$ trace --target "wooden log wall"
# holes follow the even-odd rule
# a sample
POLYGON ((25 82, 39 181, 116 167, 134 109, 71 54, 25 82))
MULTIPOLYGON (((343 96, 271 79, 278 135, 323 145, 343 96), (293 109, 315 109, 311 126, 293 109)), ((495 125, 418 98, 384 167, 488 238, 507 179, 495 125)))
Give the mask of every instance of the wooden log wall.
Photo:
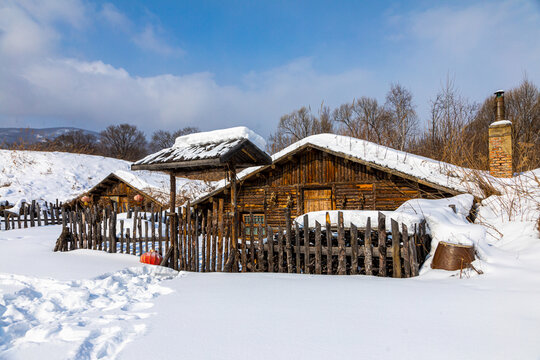
POLYGON ((308 220, 305 216, 301 225, 292 222, 289 215, 284 218, 285 226, 272 227, 259 224, 256 233, 252 229, 248 232, 242 223, 237 224, 240 236, 236 247, 231 245, 232 221, 225 215, 223 206, 219 206, 217 211, 200 212, 189 208, 178 208, 176 238, 171 237, 169 232, 171 216, 160 209, 146 213, 135 212, 132 219, 131 231, 124 230, 127 224, 123 220, 117 221, 117 212, 113 209, 90 208, 67 213, 63 233, 55 249, 64 251, 81 248, 96 249, 112 253, 125 253, 139 256, 148 251, 157 251, 164 255, 162 265, 176 267, 180 270, 199 272, 225 272, 225 265, 232 261, 236 263, 230 269, 234 272, 282 272, 287 273, 353 275, 360 274, 399 277, 418 276, 418 271, 429 251, 430 238, 426 233, 424 221, 412 230, 403 225, 391 220, 391 231, 386 231, 384 214, 379 213, 377 229, 371 229, 372 222, 369 218, 366 226, 345 228, 343 224, 343 214, 339 212, 337 228, 327 223, 308 228, 308 220), (177 264, 173 264, 174 248, 178 249, 177 264), (239 249, 235 255, 233 248, 239 249), (157 231, 161 228, 167 231, 157 231))

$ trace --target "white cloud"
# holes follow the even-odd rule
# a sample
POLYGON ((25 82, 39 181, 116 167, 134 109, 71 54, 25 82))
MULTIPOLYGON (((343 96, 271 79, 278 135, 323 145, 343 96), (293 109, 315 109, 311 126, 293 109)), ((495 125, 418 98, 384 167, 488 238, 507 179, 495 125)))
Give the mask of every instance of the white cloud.
MULTIPOLYGON (((360 96, 375 96, 382 101, 390 81, 398 81, 411 88, 422 113, 427 113, 428 99, 434 95, 442 78, 450 71, 465 94, 480 100, 496 88, 516 85, 525 69, 533 81, 540 79, 540 49, 536 44, 540 34, 538 12, 532 11, 530 2, 502 2, 497 5, 479 4, 460 9, 439 8, 392 18, 393 26, 399 27, 400 37, 386 37, 396 39, 396 54, 390 58, 384 68, 355 68, 328 73, 318 71, 313 66, 315 59, 307 57, 293 60, 285 65, 258 72, 246 72, 235 85, 217 83, 213 74, 206 72, 178 75, 167 74, 145 77, 136 76, 119 67, 98 60, 88 61, 66 57, 56 48, 60 35, 54 26, 57 21, 68 23, 81 18, 77 11, 59 11, 55 16, 51 6, 39 16, 29 16, 29 8, 10 3, 0 10, 0 123, 27 126, 19 120, 36 118, 61 119, 63 125, 70 125, 99 130, 110 124, 126 122, 137 125, 149 133, 158 128, 176 129, 188 125, 208 129, 245 124, 266 135, 273 131, 280 116, 304 105, 310 105, 315 112, 323 100, 332 107, 360 96)), ((179 50, 159 40, 157 28, 149 26, 139 36, 139 46, 161 54, 174 54, 179 50)), ((135 26, 113 6, 105 5, 100 13, 129 37, 135 35, 135 26)))
POLYGON ((165 40, 156 34, 157 28, 152 25, 148 25, 139 33, 133 35, 132 39, 135 44, 142 49, 151 51, 161 55, 170 56, 170 55, 177 56, 183 55, 184 51, 180 48, 169 45, 165 40))
POLYGON ((102 8, 99 12, 99 16, 100 16, 111 25, 115 27, 124 32, 130 31, 133 26, 132 22, 113 4, 109 3, 104 3, 102 8))

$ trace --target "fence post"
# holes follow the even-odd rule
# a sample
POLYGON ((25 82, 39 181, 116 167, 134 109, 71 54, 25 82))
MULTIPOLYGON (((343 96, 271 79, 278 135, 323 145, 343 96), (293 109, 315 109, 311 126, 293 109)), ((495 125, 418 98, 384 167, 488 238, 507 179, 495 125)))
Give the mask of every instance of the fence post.
POLYGON ((268 272, 274 272, 274 245, 273 234, 273 230, 269 225, 267 228, 267 234, 268 254, 268 272))
POLYGON ((281 273, 285 272, 285 270, 283 264, 284 261, 283 256, 283 231, 280 225, 278 228, 278 272, 281 273))
POLYGON ((322 260, 322 256, 321 235, 321 224, 317 221, 315 221, 315 273, 317 274, 321 274, 322 272, 322 265, 321 267, 322 260))
POLYGON ((350 232, 351 252, 351 275, 354 275, 358 274, 358 230, 356 226, 352 223, 351 222, 350 228, 350 232))
POLYGON ((369 216, 367 219, 365 231, 364 244, 364 263, 366 275, 373 275, 372 266, 372 251, 371 228, 371 219, 369 216))
POLYGON ((326 216, 326 235, 327 249, 326 247, 327 253, 327 274, 332 276, 333 272, 332 249, 332 236, 330 220, 329 214, 327 211, 326 216))
POLYGON ((402 223, 402 229, 403 251, 403 255, 402 253, 403 258, 405 277, 408 278, 410 277, 410 269, 409 248, 409 242, 408 229, 406 225, 402 223))
POLYGON ((255 248, 254 239, 255 241, 254 234, 254 228, 253 215, 254 214, 250 213, 250 267, 252 268, 248 269, 252 272, 255 272, 255 248))
POLYGON ((392 241, 392 253, 393 273, 393 277, 398 278, 402 278, 401 270, 400 247, 400 235, 398 223, 393 219, 391 219, 392 241))
POLYGON ((338 271, 338 275, 346 275, 346 257, 345 250, 344 227, 343 214, 340 210, 338 213, 338 271))
POLYGON ((308 216, 307 214, 303 216, 304 232, 304 271, 305 275, 310 273, 309 252, 309 227, 308 216))
POLYGON ((30 211, 30 221, 31 227, 35 227, 35 218, 34 214, 36 201, 34 200, 32 200, 30 211))
POLYGON ((220 198, 218 201, 218 220, 217 218, 219 228, 218 231, 218 240, 217 242, 218 250, 217 271, 220 272, 223 270, 223 250, 224 224, 224 219, 223 215, 224 207, 224 199, 220 198))
POLYGON ((285 220, 286 226, 286 250, 287 268, 287 272, 292 274, 293 270, 293 261, 292 257, 291 238, 292 229, 291 228, 290 210, 288 207, 286 210, 286 216, 285 220))
POLYGON ((257 258, 258 264, 258 271, 263 273, 264 269, 264 249, 263 232, 263 228, 262 224, 259 224, 258 229, 258 260, 257 258))
POLYGON ((385 215, 379 211, 378 216, 378 239, 379 261, 379 270, 378 275, 384 277, 385 277, 387 273, 386 268, 386 236, 385 215))
POLYGON ((39 203, 36 203, 37 220, 38 222, 37 221, 38 226, 42 226, 41 217, 41 211, 39 203))

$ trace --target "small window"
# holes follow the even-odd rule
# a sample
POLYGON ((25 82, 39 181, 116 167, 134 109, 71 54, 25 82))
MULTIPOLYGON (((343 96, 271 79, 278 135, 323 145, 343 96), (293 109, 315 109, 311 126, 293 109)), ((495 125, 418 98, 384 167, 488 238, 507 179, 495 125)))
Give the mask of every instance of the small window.
POLYGON ((258 229, 259 225, 262 225, 263 229, 263 235, 266 235, 265 222, 265 218, 264 214, 253 214, 253 223, 251 223, 251 218, 250 214, 243 214, 243 220, 245 228, 245 233, 247 236, 251 235, 252 228, 253 230, 253 235, 256 236, 258 235, 258 229))

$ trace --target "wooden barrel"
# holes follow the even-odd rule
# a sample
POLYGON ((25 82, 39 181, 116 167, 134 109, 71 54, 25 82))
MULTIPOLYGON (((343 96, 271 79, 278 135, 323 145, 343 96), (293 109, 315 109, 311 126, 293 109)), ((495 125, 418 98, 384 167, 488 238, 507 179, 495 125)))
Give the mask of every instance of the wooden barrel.
POLYGON ((438 245, 431 264, 431 268, 436 269, 440 269, 453 271, 468 268, 475 258, 474 251, 474 247, 471 245, 463 245, 450 243, 441 241, 438 245))

